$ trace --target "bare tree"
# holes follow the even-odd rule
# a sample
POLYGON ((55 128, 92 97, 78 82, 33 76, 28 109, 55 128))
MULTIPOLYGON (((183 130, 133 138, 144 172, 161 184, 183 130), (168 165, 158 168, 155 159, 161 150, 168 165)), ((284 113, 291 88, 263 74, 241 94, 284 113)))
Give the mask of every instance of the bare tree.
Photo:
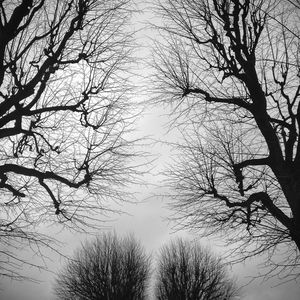
POLYGON ((4 257, 9 254, 6 247, 15 246, 25 240, 33 244, 48 244, 49 238, 35 235, 36 226, 44 222, 63 222, 72 226, 81 226, 94 221, 92 217, 110 210, 107 199, 121 200, 125 196, 124 188, 133 178, 135 170, 129 160, 134 154, 131 143, 126 135, 131 129, 132 118, 129 113, 131 107, 127 97, 129 89, 126 78, 126 69, 130 59, 130 34, 126 32, 127 21, 130 15, 129 0, 71 0, 67 1, 31 0, 13 1, 0 1, 0 187, 1 191, 0 206, 0 236, 1 244, 6 246, 1 249, 1 275, 11 276, 14 271, 10 266, 12 260, 4 257))
POLYGON ((67 264, 63 270, 57 277, 54 289, 58 299, 62 300, 73 299, 83 300, 87 299, 104 300, 109 299, 116 300, 120 299, 125 300, 130 300, 145 299, 149 274, 150 261, 141 247, 132 236, 127 238, 119 239, 116 235, 106 234, 83 246, 67 264))
POLYGON ((186 143, 179 146, 183 152, 169 172, 169 183, 174 192, 172 205, 176 212, 175 216, 181 225, 198 230, 205 229, 207 234, 222 233, 230 244, 237 242, 243 256, 254 255, 268 250, 271 256, 282 242, 290 251, 283 266, 294 267, 299 263, 300 237, 300 116, 299 53, 300 45, 298 1, 222 0, 165 0, 158 4, 157 9, 163 19, 163 31, 164 41, 157 45, 156 69, 159 95, 156 99, 159 103, 170 103, 176 105, 178 126, 183 123, 186 143))
POLYGON ((224 266, 219 259, 215 258, 208 250, 203 248, 198 244, 185 241, 180 239, 162 248, 158 262, 158 266, 155 290, 156 296, 158 300, 208 300, 212 299, 216 300, 233 299, 238 295, 238 291, 233 280, 229 278, 224 266))

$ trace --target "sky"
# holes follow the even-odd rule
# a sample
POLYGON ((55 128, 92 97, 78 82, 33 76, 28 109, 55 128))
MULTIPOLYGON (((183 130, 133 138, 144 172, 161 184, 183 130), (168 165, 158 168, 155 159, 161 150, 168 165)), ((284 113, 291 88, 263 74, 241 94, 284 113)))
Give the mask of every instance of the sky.
MULTIPOLYGON (((155 169, 152 173, 147 175, 147 180, 152 183, 146 187, 140 187, 138 193, 139 203, 135 204, 123 204, 122 209, 126 211, 126 214, 111 216, 110 220, 100 233, 110 231, 114 231, 120 236, 133 233, 145 248, 148 254, 152 254, 154 258, 162 245, 175 238, 180 237, 192 240, 197 239, 201 244, 209 247, 213 252, 222 257, 222 252, 226 250, 219 239, 207 238, 201 238, 201 236, 187 231, 178 231, 174 229, 174 224, 166 219, 171 213, 167 205, 166 200, 156 195, 163 193, 163 188, 159 184, 161 179, 157 172, 163 168, 168 158, 169 149, 165 149, 165 146, 157 145, 153 145, 152 152, 157 155, 161 154, 155 169)), ((241 299, 248 300, 299 300, 300 291, 299 282, 290 282, 286 284, 278 285, 280 281, 276 279, 265 281, 258 279, 251 282, 252 276, 256 276, 262 271, 258 265, 262 262, 257 258, 249 261, 229 267, 229 274, 233 276, 237 281, 238 285, 242 288, 241 299)), ((29 275, 39 280, 39 283, 23 282, 8 282, 4 289, 0 295, 0 300, 53 300, 52 289, 56 275, 67 260, 45 249, 44 248, 43 253, 50 258, 45 260, 49 271, 33 269, 27 269, 29 275)), ((61 232, 59 227, 55 228, 44 227, 45 233, 49 230, 54 233, 58 240, 63 241, 63 243, 59 250, 66 255, 72 256, 72 253, 87 240, 93 239, 93 236, 66 231, 61 232)), ((163 138, 163 133, 167 131, 165 126, 166 120, 161 110, 157 109, 146 113, 140 124, 144 129, 143 131, 148 134, 153 130, 153 136, 163 138)), ((36 256, 29 256, 32 262, 39 261, 36 256)))
MULTIPOLYGON (((174 224, 167 219, 171 212, 167 205, 167 200, 159 196, 164 190, 159 173, 170 161, 171 151, 167 146, 157 143, 147 147, 153 156, 158 158, 154 161, 153 170, 143 178, 150 184, 146 186, 135 187, 137 194, 137 203, 123 203, 121 208, 126 214, 112 215, 101 232, 114 231, 121 236, 132 232, 146 249, 147 253, 152 254, 154 257, 162 245, 178 236, 189 239, 197 239, 201 244, 209 246, 211 250, 221 256, 226 251, 220 240, 212 238, 203 238, 199 235, 184 230, 179 231, 174 228, 174 224)), ((259 278, 251 282, 251 278, 257 276, 262 272, 259 265, 264 258, 256 258, 241 264, 230 266, 229 273, 237 280, 238 286, 243 286, 241 299, 248 300, 299 300, 300 290, 300 282, 294 281, 278 285, 281 281, 276 278, 265 281, 259 278)), ((40 283, 7 281, 0 295, 0 300, 53 300, 52 289, 56 274, 65 263, 66 259, 46 249, 42 251, 48 257, 45 261, 48 270, 27 269, 28 275, 39 280, 40 283)), ((153 108, 148 107, 143 113, 136 126, 138 136, 150 136, 155 140, 177 139, 176 132, 168 132, 167 124, 169 120, 166 115, 167 111, 159 107, 153 108)), ((139 30, 136 36, 137 41, 143 45, 136 54, 141 57, 149 55, 149 46, 154 35, 153 30, 144 28, 145 22, 154 20, 151 12, 147 11, 145 3, 141 0, 136 1, 141 12, 134 17, 133 26, 139 30)), ((84 241, 94 238, 89 235, 54 228, 45 227, 41 229, 50 232, 63 243, 58 250, 69 257, 84 241)), ((38 257, 28 253, 29 258, 32 262, 39 261, 38 257)), ((147 76, 147 70, 143 67, 140 75, 147 76)), ((147 97, 145 94, 141 93, 142 97, 147 97)))

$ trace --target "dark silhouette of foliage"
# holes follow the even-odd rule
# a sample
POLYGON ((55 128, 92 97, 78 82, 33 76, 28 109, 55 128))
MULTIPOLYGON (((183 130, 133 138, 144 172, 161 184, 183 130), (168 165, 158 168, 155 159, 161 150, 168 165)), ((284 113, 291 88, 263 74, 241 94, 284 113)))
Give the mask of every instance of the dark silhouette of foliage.
POLYGON ((131 237, 120 239, 115 235, 106 234, 89 243, 85 244, 75 255, 73 259, 69 261, 63 270, 57 277, 55 287, 55 292, 58 300, 68 300, 70 299, 87 300, 105 300, 109 299, 114 300, 136 300, 145 299, 149 274, 150 262, 144 251, 138 243, 131 237))
POLYGON ((162 248, 158 262, 158 266, 155 290, 156 296, 158 300, 214 300, 234 299, 238 294, 237 289, 234 282, 229 278, 224 266, 219 259, 215 258, 209 251, 201 247, 199 244, 178 240, 162 248))
POLYGON ((35 0, 9 1, 0 1, 0 188, 1 192, 0 205, 0 243, 6 246, 2 252, 0 275, 16 277, 15 264, 19 265, 18 258, 10 250, 26 241, 32 246, 49 243, 49 238, 37 234, 36 226, 45 222, 59 222, 80 227, 94 222, 93 214, 104 214, 111 209, 106 204, 107 199, 122 200, 126 193, 123 188, 132 180, 136 169, 128 162, 134 154, 131 141, 127 140, 126 134, 129 130, 132 121, 129 112, 130 105, 126 95, 129 89, 125 75, 125 69, 130 58, 130 34, 124 31, 130 13, 127 0, 71 0, 65 1, 35 0))
MULTIPOLYGON (((157 103, 174 103, 177 110, 177 125, 184 124, 185 143, 178 146, 182 151, 169 172, 169 185, 173 190, 171 206, 175 209, 178 222, 185 227, 202 230, 209 234, 222 233, 230 244, 237 242, 243 257, 269 252, 270 258, 280 244, 284 244, 290 251, 282 267, 298 267, 299 263, 300 235, 300 98, 299 51, 300 47, 299 16, 299 1, 255 0, 166 0, 157 5, 157 9, 165 24, 161 28, 164 41, 157 45, 156 63, 158 88, 157 103)), ((300 274, 296 268, 294 273, 289 269, 290 275, 300 274)))

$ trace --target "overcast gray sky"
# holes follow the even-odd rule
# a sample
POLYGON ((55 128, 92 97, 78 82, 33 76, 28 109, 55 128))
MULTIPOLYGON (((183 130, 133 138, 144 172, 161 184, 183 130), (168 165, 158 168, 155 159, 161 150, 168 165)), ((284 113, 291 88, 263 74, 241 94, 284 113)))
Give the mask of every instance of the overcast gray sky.
MULTIPOLYGON (((163 192, 164 187, 160 186, 161 178, 157 174, 170 160, 170 149, 158 143, 147 148, 153 155, 160 155, 154 163, 154 170, 145 178, 150 184, 146 187, 137 187, 139 204, 123 204, 123 208, 128 214, 121 215, 114 215, 112 220, 106 224, 108 228, 102 230, 115 230, 117 234, 121 235, 133 232, 149 253, 155 254, 161 246, 172 238, 179 236, 186 237, 190 239, 197 238, 204 244, 208 244, 212 250, 221 255, 226 249, 222 248, 219 240, 209 239, 203 239, 198 235, 193 235, 185 231, 175 232, 172 225, 166 219, 170 214, 165 201, 161 197, 157 196, 163 192)), ((55 275, 64 263, 65 259, 45 250, 51 260, 46 260, 49 272, 43 270, 29 269, 28 274, 40 280, 39 284, 28 282, 7 282, 0 296, 0 300, 50 300, 54 299, 51 293, 55 275)), ((276 278, 268 281, 256 280, 244 287, 242 299, 249 300, 300 300, 300 283, 295 281, 280 285, 276 278)), ((167 134, 166 124, 168 120, 161 108, 148 108, 137 124, 138 136, 149 135, 156 139, 177 139, 174 132, 167 134)), ((60 247, 60 251, 67 255, 71 255, 76 248, 87 239, 92 238, 86 234, 64 231, 59 233, 59 228, 44 228, 44 232, 54 232, 56 237, 65 243, 60 247)), ((249 281, 251 276, 256 276, 261 272, 259 268, 259 258, 231 267, 230 272, 237 280, 239 285, 244 285, 249 281)), ((139 56, 146 56, 150 53, 146 50, 151 43, 149 39, 154 33, 149 29, 143 29, 137 35, 137 41, 146 47, 139 50, 139 56)), ((148 21, 154 16, 147 10, 144 1, 137 1, 142 12, 134 18, 135 29, 141 29, 144 22, 148 21)), ((147 74, 143 66, 141 75, 147 74)), ((38 257, 29 257, 34 262, 38 257)))
MULTIPOLYGON (((106 224, 107 228, 102 231, 113 230, 118 234, 123 235, 130 233, 134 233, 146 249, 148 253, 154 256, 162 245, 171 239, 179 236, 191 239, 197 238, 202 244, 207 245, 215 252, 222 256, 222 252, 227 250, 221 247, 221 241, 216 239, 209 239, 183 231, 176 232, 173 228, 174 224, 170 223, 166 219, 170 214, 165 201, 158 196, 153 196, 163 192, 163 187, 159 187, 161 178, 154 173, 162 168, 170 155, 167 148, 158 144, 153 146, 151 151, 155 154, 161 154, 161 158, 157 160, 155 171, 153 169, 153 175, 148 175, 147 180, 154 184, 147 187, 139 187, 140 204, 124 204, 122 209, 126 210, 127 214, 121 215, 115 215, 111 221, 106 224)), ((28 270, 28 274, 42 281, 39 284, 27 282, 9 282, 2 293, 1 300, 54 300, 53 295, 51 293, 55 275, 64 263, 65 259, 45 250, 52 261, 47 260, 47 265, 49 268, 50 272, 40 271, 33 269, 28 270)), ((300 291, 299 282, 291 282, 277 286, 280 281, 274 279, 266 282, 259 280, 250 283, 242 289, 243 295, 241 299, 250 300, 299 300, 300 291)), ((165 116, 159 116, 164 112, 159 109, 152 109, 152 111, 148 111, 139 123, 140 128, 143 128, 143 132, 148 134, 152 133, 156 138, 164 138, 164 132, 166 132, 164 125, 166 121, 165 116)), ((44 231, 54 231, 59 240, 64 241, 60 251, 67 255, 71 255, 76 248, 84 241, 93 237, 86 234, 64 231, 59 233, 59 228, 45 228, 44 231)), ((251 276, 257 276, 261 271, 259 268, 260 259, 254 259, 243 264, 234 265, 229 271, 237 280, 239 285, 242 286, 249 282, 251 276)), ((32 261, 38 260, 36 257, 31 257, 32 261)))

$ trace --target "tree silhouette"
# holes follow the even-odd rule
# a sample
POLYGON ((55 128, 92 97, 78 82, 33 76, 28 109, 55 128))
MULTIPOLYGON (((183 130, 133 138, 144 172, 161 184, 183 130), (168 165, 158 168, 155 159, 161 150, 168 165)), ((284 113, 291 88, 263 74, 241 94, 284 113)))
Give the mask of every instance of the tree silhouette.
POLYGON ((149 275, 149 258, 145 255, 144 251, 139 244, 135 241, 133 237, 128 237, 120 240, 116 235, 106 234, 83 246, 75 255, 73 259, 69 261, 65 267, 57 277, 54 289, 58 300, 76 299, 81 300, 90 299, 104 300, 108 299, 115 300, 134 300, 145 299, 146 295, 147 283, 149 275))
POLYGON ((209 251, 202 248, 199 244, 187 242, 181 240, 177 240, 162 248, 158 262, 158 267, 155 288, 156 299, 161 300, 215 300, 234 299, 237 294, 237 289, 233 281, 229 279, 224 266, 219 259, 215 258, 209 251))
POLYGON ((243 256, 255 255, 265 251, 272 255, 278 245, 283 243, 291 250, 283 266, 292 267, 299 265, 300 233, 300 147, 299 132, 300 120, 299 49, 299 9, 297 1, 209 0, 171 0, 162 2, 156 7, 165 24, 160 28, 165 40, 157 45, 156 67, 157 73, 156 77, 158 96, 154 99, 160 103, 170 103, 177 107, 177 125, 184 124, 185 143, 178 146, 182 151, 169 172, 169 184, 173 190, 171 204, 177 213, 176 217, 181 225, 195 229, 204 229, 207 234, 222 233, 230 244, 237 242, 243 256))
POLYGON ((110 1, 84 0, 55 1, 43 0, 23 0, 21 1, 0 1, 0 187, 1 191, 0 208, 0 232, 1 244, 6 246, 1 253, 1 275, 14 276, 14 265, 19 260, 9 249, 16 247, 24 240, 32 244, 49 244, 49 239, 36 233, 36 226, 44 222, 67 222, 71 226, 82 226, 91 222, 95 225, 93 214, 109 211, 107 199, 119 200, 124 198, 124 188, 131 179, 135 171, 131 164, 127 164, 134 154, 131 143, 126 136, 132 121, 129 112, 130 106, 127 96, 128 86, 125 75, 126 67, 130 57, 130 33, 124 32, 130 13, 127 0, 114 0, 110 1))

